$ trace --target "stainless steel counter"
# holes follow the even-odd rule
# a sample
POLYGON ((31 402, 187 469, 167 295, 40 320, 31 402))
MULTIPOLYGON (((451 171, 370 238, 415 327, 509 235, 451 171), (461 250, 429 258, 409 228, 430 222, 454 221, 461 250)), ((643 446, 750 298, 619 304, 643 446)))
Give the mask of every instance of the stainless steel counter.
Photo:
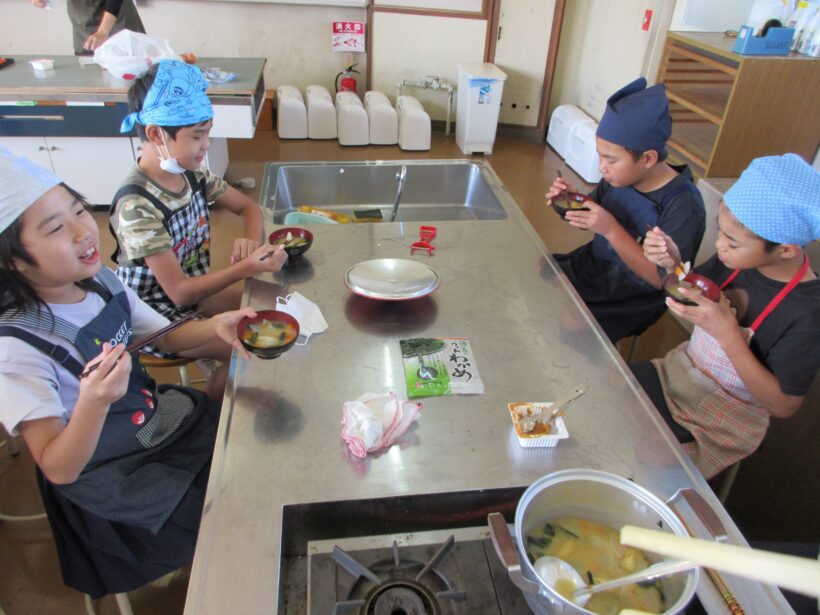
MULTIPOLYGON (((535 232, 508 195, 503 204, 510 217, 505 220, 439 222, 435 256, 409 255, 409 244, 418 239, 418 223, 312 226, 316 241, 301 263, 246 285, 244 302, 258 309, 273 307, 276 296, 298 291, 321 306, 330 328, 274 361, 235 360, 226 396, 187 600, 185 613, 277 612, 284 505, 427 494, 488 491, 525 486, 553 470, 581 467, 599 469, 630 477, 665 500, 680 487, 694 486, 720 513, 734 543, 745 543, 700 475, 671 436, 617 354, 563 278, 535 232), (393 389, 406 396, 398 339, 421 336, 464 336, 470 338, 486 392, 482 395, 425 399, 421 418, 390 450, 360 460, 351 457, 340 438, 341 404, 366 392, 393 389), (378 303, 352 295, 342 282, 346 269, 360 261, 381 257, 413 258, 432 265, 441 276, 441 286, 431 298, 399 303, 378 303), (506 405, 510 400, 551 401, 578 384, 586 385, 586 394, 574 402, 565 419, 571 436, 553 449, 522 449, 515 439, 506 405)), ((778 590, 727 577, 739 601, 768 613, 791 612, 778 590)), ((699 595, 709 611, 724 614, 727 609, 704 574, 699 595)))
MULTIPOLYGON (((108 102, 127 102, 127 92, 131 82, 117 78, 97 64, 81 64, 77 56, 53 56, 13 55, 15 64, 0 71, 0 101, 45 101, 49 100, 87 102, 91 101, 108 102), (44 57, 54 60, 54 69, 47 71, 34 71, 28 61, 44 57)), ((237 79, 209 87, 208 92, 210 97, 254 95, 262 78, 262 71, 266 62, 264 58, 203 58, 198 58, 197 64, 204 67, 220 67, 223 71, 237 73, 237 79)))

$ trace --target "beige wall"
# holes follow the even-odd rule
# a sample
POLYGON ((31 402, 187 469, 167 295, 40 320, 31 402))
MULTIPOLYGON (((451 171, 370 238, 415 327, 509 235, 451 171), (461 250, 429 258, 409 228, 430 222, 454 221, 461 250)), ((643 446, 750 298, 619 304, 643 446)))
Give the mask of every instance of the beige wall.
POLYGON ((640 76, 651 34, 641 29, 645 9, 656 10, 657 0, 571 0, 566 3, 565 14, 554 83, 549 108, 550 113, 560 104, 571 103, 577 105, 598 121, 605 110, 606 100, 613 92, 634 79, 640 76))
MULTIPOLYGON (((331 22, 337 20, 366 21, 366 10, 360 8, 324 7, 238 2, 200 2, 193 0, 146 0, 139 3, 139 10, 147 31, 154 35, 166 38, 177 53, 192 51, 200 56, 245 57, 267 57, 266 80, 268 88, 289 84, 302 87, 316 82, 332 89, 334 76, 344 67, 345 55, 331 51, 331 22)), ((47 11, 34 8, 28 0, 2 0, 2 16, 0 20, 0 54, 72 55, 73 51, 70 24, 66 14, 65 0, 52 0, 54 9, 47 11)), ((356 54, 354 61, 359 61, 362 72, 366 63, 365 54, 356 54)))

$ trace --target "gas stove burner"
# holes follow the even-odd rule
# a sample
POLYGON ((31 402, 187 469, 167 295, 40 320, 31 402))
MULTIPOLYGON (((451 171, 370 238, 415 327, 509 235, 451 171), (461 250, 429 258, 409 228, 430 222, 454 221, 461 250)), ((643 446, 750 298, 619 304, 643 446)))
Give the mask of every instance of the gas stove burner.
POLYGON ((410 581, 400 581, 387 583, 378 587, 374 590, 364 606, 364 612, 373 615, 439 615, 440 611, 435 603, 435 599, 425 587, 410 581))
POLYGON ((443 613, 441 600, 463 601, 467 598, 463 591, 454 590, 451 581, 438 567, 447 557, 456 543, 452 534, 426 563, 407 558, 402 558, 397 542, 393 541, 390 559, 378 559, 368 567, 362 564, 338 546, 334 546, 332 557, 335 562, 352 576, 354 580, 343 600, 337 602, 333 611, 334 615, 356 612, 362 615, 439 615, 443 613))
POLYGON ((471 615, 532 615, 522 593, 510 580, 507 571, 496 555, 486 526, 382 535, 357 536, 308 541, 306 559, 288 559, 291 576, 285 586, 287 591, 278 611, 287 615, 471 615), (304 579, 304 586, 297 580, 304 579))

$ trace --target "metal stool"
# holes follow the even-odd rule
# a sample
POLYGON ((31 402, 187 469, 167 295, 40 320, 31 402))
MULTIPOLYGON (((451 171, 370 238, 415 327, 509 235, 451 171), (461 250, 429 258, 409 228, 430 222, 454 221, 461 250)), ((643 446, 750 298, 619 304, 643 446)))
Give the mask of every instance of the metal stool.
POLYGON ((177 367, 179 372, 181 386, 190 387, 192 383, 187 369, 187 365, 196 359, 183 357, 167 358, 162 358, 147 354, 140 354, 140 363, 147 368, 166 368, 177 367))

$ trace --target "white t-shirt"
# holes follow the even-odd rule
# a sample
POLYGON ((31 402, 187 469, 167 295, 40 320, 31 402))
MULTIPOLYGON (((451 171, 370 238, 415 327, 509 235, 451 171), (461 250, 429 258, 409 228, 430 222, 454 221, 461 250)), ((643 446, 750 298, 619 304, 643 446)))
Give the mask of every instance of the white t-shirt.
MULTIPOLYGON (((79 380, 64 367, 37 349, 22 341, 12 337, 0 336, 0 421, 8 432, 15 435, 19 434, 18 425, 22 421, 48 417, 60 417, 67 422, 76 404, 79 392, 79 380)), ((169 321, 143 302, 131 289, 126 287, 125 291, 130 305, 133 331, 131 339, 140 339, 168 325, 169 321)), ((81 328, 99 314, 105 306, 105 301, 97 293, 88 292, 81 302, 73 304, 48 304, 53 314, 81 328)), ((87 361, 68 341, 61 337, 40 331, 33 331, 38 337, 66 348, 74 358, 84 365, 87 361)))

